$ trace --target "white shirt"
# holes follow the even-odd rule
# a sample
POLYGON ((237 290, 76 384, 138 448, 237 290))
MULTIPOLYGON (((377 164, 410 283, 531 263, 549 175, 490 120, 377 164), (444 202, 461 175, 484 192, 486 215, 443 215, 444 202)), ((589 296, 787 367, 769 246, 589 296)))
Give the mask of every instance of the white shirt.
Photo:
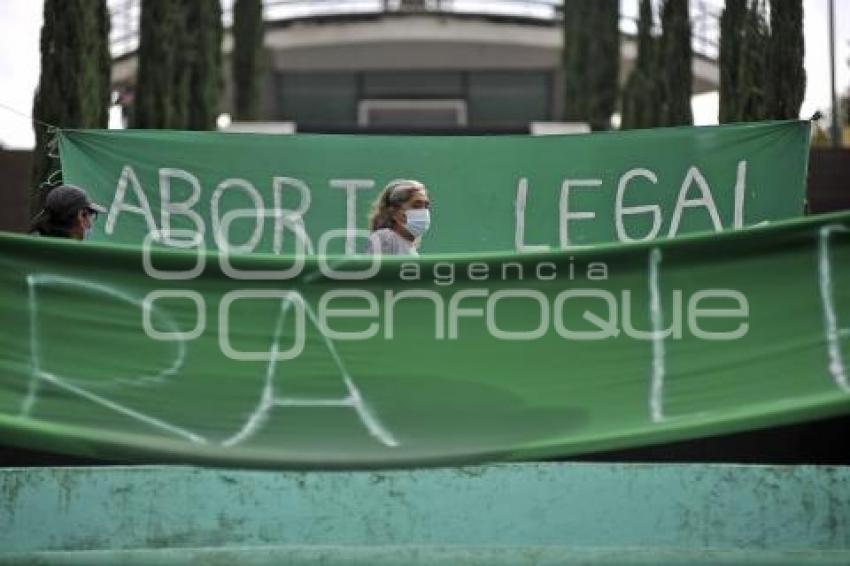
POLYGON ((415 243, 403 237, 396 232, 388 228, 384 228, 376 231, 371 234, 368 239, 365 253, 371 255, 377 254, 386 255, 404 255, 419 256, 415 244, 415 243))

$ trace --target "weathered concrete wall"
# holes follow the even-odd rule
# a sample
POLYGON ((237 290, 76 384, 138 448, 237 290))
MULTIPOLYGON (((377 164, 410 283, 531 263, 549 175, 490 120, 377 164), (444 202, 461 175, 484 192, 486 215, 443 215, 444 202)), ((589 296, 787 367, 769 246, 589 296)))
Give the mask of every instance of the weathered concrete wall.
POLYGON ((0 230, 18 232, 24 232, 29 228, 30 214, 30 184, 32 173, 32 151, 0 150, 0 230))
POLYGON ((819 213, 850 209, 850 149, 836 149, 819 148, 811 150, 808 179, 808 205, 810 213, 819 213))
POLYGON ((198 563, 493 564, 704 564, 850 564, 850 467, 700 465, 582 464, 516 464, 499 466, 387 472, 328 473, 227 471, 184 467, 135 467, 0 469, 0 562, 17 564, 41 560, 51 563, 171 563, 193 559, 198 563))

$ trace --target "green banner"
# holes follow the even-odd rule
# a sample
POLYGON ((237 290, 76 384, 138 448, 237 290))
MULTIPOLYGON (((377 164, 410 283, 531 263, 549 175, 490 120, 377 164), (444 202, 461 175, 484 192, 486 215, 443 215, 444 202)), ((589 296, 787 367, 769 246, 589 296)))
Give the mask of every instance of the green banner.
POLYGON ((435 256, 426 258, 296 257, 261 254, 231 256, 195 247, 177 250, 0 234, 0 426, 3 442, 78 454, 250 466, 338 468, 429 465, 560 456, 707 435, 850 412, 850 215, 844 214, 653 242, 603 245, 569 252, 435 256))
POLYGON ((208 249, 221 249, 221 242, 272 253, 355 253, 363 249, 368 210, 383 186, 395 178, 411 178, 424 182, 434 202, 432 228, 422 242, 422 253, 558 250, 605 242, 641 241, 701 231, 718 231, 799 216, 802 212, 808 151, 809 123, 792 121, 695 128, 675 128, 573 136, 419 137, 272 135, 147 131, 63 131, 58 135, 64 179, 87 189, 111 211, 105 223, 96 227, 95 239, 141 245, 145 235, 180 229, 201 233, 208 249))

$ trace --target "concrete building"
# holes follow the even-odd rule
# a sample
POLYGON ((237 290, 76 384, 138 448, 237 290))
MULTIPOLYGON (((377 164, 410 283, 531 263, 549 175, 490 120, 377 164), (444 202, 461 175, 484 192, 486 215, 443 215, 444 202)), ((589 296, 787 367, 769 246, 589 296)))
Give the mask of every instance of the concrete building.
MULTIPOLYGON (((263 106, 265 120, 295 122, 300 132, 425 131, 495 132, 529 132, 529 123, 558 121, 563 114, 561 61, 563 38, 560 0, 321 0, 266 0, 264 14, 267 24, 265 43, 268 55, 263 106)), ((113 0, 110 4, 112 15, 113 82, 119 88, 132 92, 137 66, 135 54, 138 38, 139 0, 113 0)), ((691 2, 694 34, 694 93, 716 90, 719 81, 717 59, 718 23, 715 3, 691 2)), ((626 78, 636 57, 635 10, 624 9, 621 19, 622 81, 626 78)), ((228 112, 233 88, 227 75, 222 112, 228 112)), ((224 3, 225 27, 231 21, 231 1, 224 3)), ((225 62, 233 44, 228 32, 224 41, 225 62)))

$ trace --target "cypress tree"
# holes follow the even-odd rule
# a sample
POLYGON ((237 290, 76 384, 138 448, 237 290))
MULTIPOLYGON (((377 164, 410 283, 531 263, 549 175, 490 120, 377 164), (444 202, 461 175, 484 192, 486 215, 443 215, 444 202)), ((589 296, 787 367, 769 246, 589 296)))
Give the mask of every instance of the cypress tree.
POLYGON ((610 118, 616 108, 619 91, 619 0, 564 0, 565 116, 568 120, 588 122, 593 130, 610 129, 610 118))
POLYGON ((777 119, 794 119, 798 118, 806 87, 806 75, 804 65, 803 8, 801 0, 772 0, 770 16, 770 37, 768 49, 768 74, 766 98, 765 102, 767 117, 777 119))
POLYGON ((232 75, 235 92, 235 116, 237 120, 257 120, 260 116, 260 99, 262 88, 262 80, 264 52, 263 47, 263 23, 262 0, 236 0, 233 10, 233 34, 232 75))
POLYGON ((587 19, 590 5, 588 0, 564 0, 563 10, 564 44, 563 56, 564 60, 564 119, 571 122, 578 122, 585 121, 587 117, 586 82, 588 64, 587 51, 587 19))
POLYGON ((140 37, 138 52, 138 68, 133 116, 134 128, 181 128, 185 122, 180 106, 179 83, 178 79, 186 70, 178 68, 178 58, 181 51, 185 49, 182 23, 183 3, 177 0, 141 0, 140 37))
POLYGON ((659 50, 659 63, 660 81, 659 98, 661 102, 661 124, 666 126, 691 125, 693 121, 691 106, 692 86, 692 60, 691 31, 687 0, 665 0, 661 11, 662 33, 659 50))
POLYGON ((587 50, 590 63, 587 86, 588 120, 593 130, 608 130, 611 126, 610 119, 617 107, 619 94, 620 46, 619 19, 619 0, 592 0, 591 16, 588 27, 591 31, 587 50))
POLYGON ((186 28, 186 37, 189 41, 189 45, 185 52, 188 56, 188 76, 186 110, 186 128, 197 130, 209 130, 215 128, 218 114, 218 104, 220 88, 221 68, 222 12, 219 0, 187 0, 185 16, 186 28))
POLYGON ((194 69, 193 63, 197 56, 196 50, 195 35, 198 29, 192 28, 189 21, 193 0, 171 0, 175 9, 172 32, 176 34, 174 41, 174 51, 171 69, 171 83, 169 91, 172 111, 171 122, 168 128, 179 129, 184 129, 188 127, 189 107, 191 103, 190 88, 194 69))
POLYGON ((635 65, 625 85, 622 98, 622 129, 632 129, 653 127, 659 125, 659 108, 657 94, 657 82, 655 76, 656 50, 656 39, 652 34, 654 24, 651 0, 641 0, 638 27, 637 43, 638 51, 635 65))
POLYGON ((720 20, 720 42, 719 65, 720 82, 719 89, 719 122, 724 123, 733 122, 739 119, 740 115, 739 106, 739 69, 741 45, 747 10, 747 0, 726 0, 720 20))
MULTIPOLYGON (((105 128, 108 124, 108 109, 110 92, 109 15, 105 0, 45 0, 43 9, 44 21, 41 33, 41 73, 34 100, 33 115, 34 119, 61 127, 76 128, 105 128)), ((35 210, 41 209, 45 192, 42 186, 58 167, 58 163, 47 155, 51 135, 43 125, 34 123, 36 141, 32 180, 36 193, 32 203, 35 210)))
POLYGON ((221 8, 218 0, 143 0, 140 25, 139 68, 137 79, 134 125, 138 128, 188 129, 213 129, 217 115, 221 60, 221 8))
POLYGON ((109 43, 110 27, 111 23, 110 16, 106 0, 100 0, 92 3, 96 5, 95 9, 96 23, 96 31, 92 39, 94 58, 96 62, 98 74, 97 86, 93 88, 93 96, 99 98, 92 109, 93 114, 97 116, 95 127, 102 128, 108 127, 111 101, 111 80, 112 60, 109 43))
POLYGON ((767 53, 769 38, 769 32, 762 0, 751 0, 745 15, 742 39, 740 46, 738 69, 738 93, 739 97, 736 121, 757 121, 766 119, 767 115, 766 99, 767 83, 767 53))
POLYGON ((728 0, 721 21, 720 98, 719 120, 723 122, 754 121, 766 119, 770 115, 768 97, 779 93, 771 93, 770 62, 769 52, 772 40, 765 14, 765 4, 763 0, 728 0))

